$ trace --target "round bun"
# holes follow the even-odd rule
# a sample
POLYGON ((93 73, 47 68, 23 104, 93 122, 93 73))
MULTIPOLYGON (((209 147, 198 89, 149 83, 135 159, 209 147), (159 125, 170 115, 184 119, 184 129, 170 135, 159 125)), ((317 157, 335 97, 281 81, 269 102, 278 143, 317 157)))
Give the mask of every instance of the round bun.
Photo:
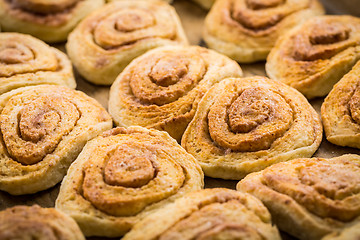
POLYGON ((115 128, 88 142, 79 156, 71 166, 61 186, 59 195, 56 201, 56 207, 74 218, 86 236, 97 236, 116 237, 125 234, 138 221, 147 215, 158 210, 188 192, 201 189, 203 185, 203 174, 200 167, 194 158, 189 154, 173 139, 165 132, 156 130, 149 130, 138 126, 126 128, 115 128))
POLYGON ((275 163, 301 157, 311 157, 319 146, 322 139, 322 128, 319 116, 303 95, 294 89, 282 83, 263 77, 250 77, 248 78, 232 78, 226 79, 215 85, 207 92, 200 102, 196 114, 184 133, 182 140, 182 146, 198 160, 207 176, 226 179, 240 179, 252 172, 261 170, 275 163))

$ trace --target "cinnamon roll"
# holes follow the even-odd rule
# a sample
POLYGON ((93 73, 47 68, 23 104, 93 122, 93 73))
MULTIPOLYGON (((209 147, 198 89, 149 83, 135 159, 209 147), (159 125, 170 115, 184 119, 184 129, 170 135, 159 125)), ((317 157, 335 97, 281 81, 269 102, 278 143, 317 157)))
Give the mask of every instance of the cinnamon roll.
POLYGON ((195 113, 198 103, 207 90, 214 84, 227 77, 233 76, 238 77, 242 76, 242 71, 238 64, 227 57, 210 50, 201 47, 167 46, 150 51, 136 59, 121 73, 112 86, 110 91, 109 106, 110 113, 113 117, 116 124, 122 126, 138 125, 149 128, 153 128, 166 131, 179 142, 186 127, 193 117, 195 113))
POLYGON ((239 192, 233 190, 220 188, 214 188, 197 191, 188 194, 162 209, 138 222, 130 232, 124 236, 123 240, 156 240, 154 239, 166 240, 170 239, 175 240, 198 239, 196 240, 225 239, 250 239, 255 240, 259 239, 266 240, 281 240, 277 227, 271 225, 271 217, 268 211, 260 201, 248 194, 239 192))
POLYGON ((360 74, 360 60, 347 75, 345 75, 333 88, 323 103, 321 109, 321 114, 326 135, 328 141, 334 144, 342 146, 347 146, 356 148, 360 148, 360 110, 359 106, 360 100, 360 82, 359 78, 360 74))
POLYGON ((215 85, 207 92, 200 102, 195 115, 185 132, 182 139, 182 146, 198 160, 206 176, 227 179, 240 179, 250 173, 261 170, 275 163, 301 157, 310 157, 319 147, 322 137, 322 128, 319 116, 305 98, 296 90, 282 83, 263 77, 250 77, 248 78, 232 78, 226 79, 215 85))
POLYGON ((0 0, 0 20, 3 30, 8 31, 12 31, 26 33, 34 36, 47 42, 58 42, 65 41, 68 35, 78 23, 82 19, 90 13, 100 7, 104 5, 104 0, 0 0))
POLYGON ((220 52, 239 62, 252 62, 260 60, 265 60, 268 54, 273 47, 277 39, 289 30, 302 23, 306 20, 318 15, 324 14, 324 9, 318 0, 219 0, 214 4, 205 20, 205 27, 203 33, 203 37, 207 46, 220 52))
POLYGON ((151 0, 141 0, 137 1, 129 0, 115 1, 108 4, 83 20, 70 35, 66 48, 70 58, 82 76, 89 81, 93 83, 107 85, 112 84, 115 79, 122 70, 135 58, 143 54, 149 50, 160 46, 169 45, 188 44, 187 40, 179 19, 173 7, 163 1, 151 0))
POLYGON ((56 208, 66 212, 75 219, 86 236, 99 236, 114 237, 124 235, 138 221, 149 214, 162 208, 188 192, 201 189, 203 185, 203 174, 196 160, 182 148, 166 132, 155 130, 150 130, 137 126, 126 128, 116 128, 106 132, 89 142, 70 168, 62 183, 59 195, 56 201, 56 208))
POLYGON ((272 78, 283 82, 301 91, 308 99, 327 95, 335 83, 341 79, 343 75, 350 71, 352 67, 360 58, 360 18, 349 16, 320 16, 310 20, 287 34, 277 42, 268 57, 266 65, 266 72, 272 78))
POLYGON ((81 92, 60 86, 45 85, 20 88, 11 91, 0 96, 0 189, 14 195, 29 194, 50 188, 61 181, 71 163, 77 156, 87 141, 113 126, 111 118, 105 110, 98 102, 81 92))
POLYGON ((15 240, 13 239, 22 240, 30 239, 43 240, 86 240, 75 221, 70 217, 57 210, 50 208, 42 208, 37 205, 33 206, 18 206, 10 208, 0 212, 0 239, 5 240, 15 240))
POLYGON ((244 179, 238 183, 237 189, 251 194, 260 199, 269 210, 276 225, 282 230, 300 239, 319 239, 324 236, 335 231, 339 231, 360 222, 360 156, 351 154, 329 159, 318 158, 302 159, 298 159, 273 165, 260 172, 250 174, 244 179))
POLYGON ((49 46, 43 42, 35 38, 28 35, 17 33, 0 33, 0 94, 2 94, 13 89, 25 86, 44 84, 64 85, 72 88, 76 88, 76 82, 73 75, 71 62, 65 54, 58 50, 49 46))

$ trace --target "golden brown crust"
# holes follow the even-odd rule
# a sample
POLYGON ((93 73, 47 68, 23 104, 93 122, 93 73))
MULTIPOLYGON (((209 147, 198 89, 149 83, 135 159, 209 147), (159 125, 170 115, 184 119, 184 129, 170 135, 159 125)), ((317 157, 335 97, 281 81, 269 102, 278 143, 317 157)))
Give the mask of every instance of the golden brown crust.
POLYGON ((298 159, 274 165, 260 172, 251 174, 237 184, 237 189, 243 191, 250 193, 261 200, 269 210, 273 217, 274 221, 280 229, 289 233, 301 239, 319 239, 325 235, 334 231, 338 231, 360 221, 360 157, 356 155, 344 155, 340 157, 329 159, 316 158, 306 159, 298 159))
POLYGON ((193 117, 195 113, 198 103, 207 90, 214 84, 227 77, 234 76, 240 77, 243 73, 237 63, 213 51, 198 47, 169 46, 159 48, 152 50, 133 61, 119 76, 111 87, 109 102, 109 110, 114 119, 115 123, 120 126, 125 126, 138 125, 149 128, 153 128, 166 131, 179 142, 186 127, 193 117))
POLYGON ((36 86, 19 88, 0 96, 0 127, 1 133, 0 144, 0 189, 15 195, 34 193, 52 187, 62 179, 71 163, 77 157, 85 143, 103 131, 112 128, 111 118, 98 102, 81 92, 75 91, 65 87, 49 85, 36 86))
POLYGON ((111 84, 122 70, 135 58, 149 50, 161 46, 168 45, 187 44, 187 40, 178 17, 173 7, 163 1, 149 0, 140 1, 124 0, 110 3, 84 19, 72 33, 66 46, 68 54, 76 67, 79 71, 87 80, 97 84, 102 84, 107 85, 111 84))
POLYGON ((322 137, 322 126, 318 115, 312 107, 302 95, 294 89, 279 82, 262 77, 250 77, 240 79, 232 78, 226 79, 215 85, 207 92, 200 102, 194 118, 187 128, 182 139, 182 146, 198 160, 207 176, 229 179, 240 179, 249 173, 261 170, 275 163, 288 160, 302 156, 310 157, 319 147, 322 137))
POLYGON ((140 127, 132 127, 128 128, 117 128, 109 131, 89 142, 77 159, 70 168, 62 184, 56 203, 57 208, 67 213, 75 219, 86 236, 106 236, 110 237, 121 236, 131 229, 135 222, 180 197, 188 192, 201 189, 203 185, 203 174, 200 167, 194 158, 183 149, 165 132, 150 130, 140 127))
POLYGON ((130 232, 124 236, 124 240, 144 240, 159 239, 163 240, 170 239, 196 239, 200 240, 211 239, 270 239, 275 240, 280 238, 279 234, 276 227, 272 226, 270 215, 265 207, 255 198, 250 195, 227 189, 216 188, 201 190, 188 194, 162 209, 138 222, 130 232))
POLYGON ((30 34, 47 42, 60 42, 66 40, 68 35, 81 19, 104 4, 104 0, 53 0, 49 1, 39 0, 0 0, 0 20, 5 31, 15 31, 30 34))
POLYGON ((209 47, 218 51, 230 57, 239 62, 252 62, 260 60, 264 60, 279 37, 291 29, 308 19, 314 16, 323 14, 324 10, 318 0, 289 0, 285 1, 281 0, 220 0, 215 3, 205 20, 205 28, 203 34, 204 40, 209 47))
POLYGON ((360 40, 360 19, 352 16, 320 16, 308 21, 304 24, 285 35, 278 41, 268 57, 266 65, 266 72, 272 78, 283 82, 297 89, 301 92, 308 98, 323 96, 329 93, 335 83, 341 79, 352 67, 360 58, 360 48, 359 44, 360 40))
POLYGON ((360 148, 360 120, 359 116, 360 88, 359 89, 360 62, 358 62, 349 73, 344 76, 333 88, 322 105, 321 112, 325 133, 328 141, 341 146, 348 146, 358 148, 360 148))
POLYGON ((18 206, 10 208, 0 212, 0 239, 4 240, 23 239, 52 240, 85 240, 84 236, 74 220, 68 216, 57 210, 50 208, 42 208, 37 205, 30 206, 32 207, 24 206, 18 206))
POLYGON ((43 42, 28 35, 17 33, 0 33, 0 94, 4 93, 17 88, 27 86, 45 84, 64 85, 73 88, 77 86, 73 75, 71 62, 66 55, 58 50, 47 45, 43 42))

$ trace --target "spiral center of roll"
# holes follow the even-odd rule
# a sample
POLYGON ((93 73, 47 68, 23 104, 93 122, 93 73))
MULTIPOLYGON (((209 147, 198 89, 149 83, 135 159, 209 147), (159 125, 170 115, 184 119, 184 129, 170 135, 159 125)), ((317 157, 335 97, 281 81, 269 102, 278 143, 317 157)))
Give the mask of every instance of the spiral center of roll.
POLYGON ((152 180, 155 174, 155 170, 149 157, 150 156, 139 155, 141 156, 124 156, 124 153, 122 149, 117 149, 113 155, 109 159, 105 167, 104 173, 105 177, 105 182, 108 184, 117 186, 132 187, 137 188, 145 185, 151 180, 152 180))
POLYGON ((229 119, 229 125, 232 132, 239 133, 244 133, 249 132, 254 129, 259 125, 266 121, 271 113, 271 104, 262 93, 258 91, 246 90, 232 103, 228 111, 229 119))
POLYGON ((128 12, 124 12, 117 16, 115 26, 118 31, 129 32, 141 29, 146 28, 154 24, 154 19, 152 15, 143 10, 139 9, 132 9, 132 10, 128 12))
POLYGON ((255 10, 257 10, 271 8, 278 6, 282 4, 284 4, 285 0, 246 0, 246 5, 247 3, 248 8, 255 10))
POLYGON ((152 104, 160 106, 172 103, 184 96, 194 88, 203 77, 206 72, 206 65, 201 57, 187 52, 182 53, 168 52, 155 56, 151 55, 141 61, 143 66, 135 66, 130 81, 131 90, 134 96, 143 104, 152 104))
POLYGON ((360 168, 355 166, 351 164, 329 164, 323 163, 321 164, 314 164, 318 166, 309 165, 303 168, 299 169, 299 178, 302 183, 306 185, 311 186, 319 193, 327 198, 334 200, 342 200, 355 194, 360 194, 360 168))
POLYGON ((291 108, 282 96, 266 88, 255 87, 242 90, 239 93, 235 92, 233 94, 225 93, 223 97, 219 96, 218 100, 210 109, 208 115, 209 132, 212 139, 223 148, 235 151, 255 151, 269 149, 274 141, 285 133, 291 125, 293 117, 291 108))
POLYGON ((286 15, 286 13, 278 12, 270 14, 272 15, 269 18, 269 14, 263 14, 262 11, 267 11, 267 9, 271 7, 272 3, 276 8, 277 1, 270 1, 262 3, 262 1, 250 0, 246 2, 248 3, 243 3, 243 1, 234 1, 231 10, 231 16, 233 20, 234 20, 246 29, 256 32, 265 30, 270 28, 275 25, 283 19, 286 15), (250 4, 250 6, 246 5, 250 4))
POLYGON ((0 127, 3 134, 4 142, 10 155, 22 164, 34 164, 42 160, 48 154, 53 152, 62 138, 72 130, 80 116, 78 110, 73 104, 63 97, 45 95, 36 98, 25 104, 22 102, 27 100, 15 98, 8 104, 9 108, 5 107, 2 113, 3 114, 0 127), (17 112, 13 110, 20 108, 11 104, 16 104, 25 105, 17 112), (10 118, 10 113, 12 114, 10 118))
POLYGON ((79 0, 10 0, 15 8, 19 8, 32 12, 40 14, 48 14, 60 12, 65 10, 76 4, 79 0))
POLYGON ((351 29, 346 23, 342 22, 338 22, 326 21, 326 19, 318 19, 314 24, 314 26, 309 30, 306 35, 298 35, 294 36, 294 49, 293 55, 295 60, 306 61, 315 61, 321 59, 327 60, 331 58, 340 52, 352 46, 356 46, 358 42, 350 40, 351 34, 351 29))
POLYGON ((161 59, 156 63, 152 69, 150 74, 149 75, 152 81, 153 82, 158 85, 163 87, 167 87, 171 85, 175 84, 188 72, 187 63, 171 56, 165 56, 165 57, 161 59))
POLYGON ((46 112, 42 109, 33 109, 37 107, 32 104, 30 104, 21 111, 21 115, 23 116, 20 121, 19 127, 22 138, 27 141, 31 141, 35 143, 41 140, 45 135, 49 134, 54 131, 61 119, 59 115, 55 111, 46 112), (35 117, 26 116, 26 113, 31 111, 35 117))
POLYGON ((34 54, 28 49, 24 51, 23 49, 16 48, 16 46, 12 46, 14 47, 9 47, 2 49, 0 49, 0 62, 7 64, 13 64, 24 63, 33 59, 34 59, 34 54))
POLYGON ((311 32, 310 39, 311 44, 316 45, 327 44, 331 44, 347 40, 349 38, 350 34, 350 29, 345 27, 341 24, 337 23, 333 23, 331 24, 321 25, 317 25, 313 28, 311 32))

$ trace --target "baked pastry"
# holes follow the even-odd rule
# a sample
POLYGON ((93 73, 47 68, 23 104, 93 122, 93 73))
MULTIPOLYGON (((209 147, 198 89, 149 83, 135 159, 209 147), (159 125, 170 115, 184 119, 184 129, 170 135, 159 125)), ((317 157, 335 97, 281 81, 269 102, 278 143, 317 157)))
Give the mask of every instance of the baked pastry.
POLYGON ((263 77, 249 77, 247 78, 232 78, 226 79, 215 85, 207 92, 200 102, 195 115, 185 132, 182 139, 182 146, 198 160, 206 176, 225 179, 240 179, 252 172, 261 170, 275 163, 301 157, 310 157, 318 148, 322 139, 322 128, 319 116, 305 98, 296 90, 282 83, 263 77))
POLYGON ((203 8, 207 10, 211 8, 215 1, 216 0, 191 0, 193 1, 200 5, 203 8))
POLYGON ((261 60, 265 60, 268 54, 273 47, 277 39, 289 30, 302 23, 306 20, 318 15, 324 14, 324 9, 318 0, 224 0, 220 0, 215 2, 209 13, 205 19, 205 25, 203 33, 204 40, 208 47, 226 55, 239 62, 252 62, 261 60))
POLYGON ((324 240, 358 240, 360 237, 360 222, 359 222, 355 224, 348 228, 347 228, 340 232, 335 232, 328 235, 321 239, 324 240))
POLYGON ((47 42, 61 42, 66 40, 68 35, 78 23, 82 19, 90 13, 100 7, 104 5, 104 0, 0 0, 0 21, 4 31, 12 31, 30 34, 47 42))
POLYGON ((317 158, 303 159, 298 159, 273 165, 260 172, 250 174, 244 179, 238 183, 237 189, 251 194, 260 199, 269 210, 276 225, 282 230, 300 239, 319 239, 325 235, 348 227, 360 221, 360 156, 350 154, 330 159, 317 158))
POLYGON ((115 1, 106 5, 83 20, 70 35, 66 47, 68 55, 79 72, 84 78, 93 83, 107 85, 112 84, 115 79, 122 70, 135 58, 149 50, 161 46, 168 45, 187 44, 188 42, 178 16, 173 7, 163 1, 149 0, 136 1, 130 0, 124 0, 120 1, 115 1))
POLYGON ((349 73, 344 76, 333 88, 323 103, 321 109, 321 113, 325 132, 328 141, 334 144, 342 146, 349 146, 351 147, 360 148, 360 120, 359 116, 360 90, 360 83, 359 79, 360 73, 360 62, 358 62, 349 73))
POLYGON ((153 128, 166 131, 179 142, 186 127, 193 117, 195 113, 198 103, 207 90, 214 84, 227 77, 242 77, 242 71, 238 64, 225 56, 204 48, 195 46, 168 46, 155 49, 135 59, 118 77, 112 86, 110 91, 109 104, 109 111, 117 125, 122 126, 138 125, 149 128, 153 128))
POLYGON ((270 78, 281 81, 297 89, 308 98, 320 97, 327 95, 337 81, 352 68, 352 67, 360 58, 360 18, 349 16, 319 16, 308 21, 296 29, 283 36, 276 44, 267 58, 266 69, 267 74, 270 78))
POLYGON ((123 240, 153 240, 158 239, 165 240, 170 239, 174 240, 197 239, 201 240, 210 239, 224 239, 229 240, 234 239, 248 239, 279 240, 281 239, 277 228, 271 224, 271 217, 268 211, 260 201, 248 194, 222 188, 213 188, 192 192, 177 200, 172 204, 167 206, 162 209, 138 222, 130 232, 124 236, 123 240))
POLYGON ((0 139, 0 189, 14 195, 28 194, 37 192, 51 187, 61 181, 71 163, 77 156, 87 141, 113 126, 111 117, 97 101, 80 92, 62 86, 46 85, 19 88, 4 94, 0 96, 0 128, 1 132, 0 139))
POLYGON ((51 208, 42 208, 37 205, 33 206, 16 206, 0 212, 0 239, 5 240, 13 240, 15 239, 20 240, 24 239, 49 240, 86 240, 76 223, 72 218, 66 215, 61 212, 51 208))
POLYGON ((65 212, 75 219, 86 236, 97 236, 116 237, 125 234, 138 221, 149 214, 162 208, 188 192, 201 189, 203 185, 203 174, 200 167, 194 158, 178 145, 166 132, 155 130, 148 130, 139 126, 127 128, 116 128, 106 132, 89 142, 87 144, 79 156, 71 166, 61 185, 60 192, 56 201, 56 208, 65 212))
POLYGON ((44 84, 65 85, 71 88, 76 88, 76 82, 73 75, 71 63, 65 54, 58 50, 49 46, 43 42, 29 35, 17 33, 5 33, 0 33, 0 94, 2 94, 13 89, 25 86, 44 84))

